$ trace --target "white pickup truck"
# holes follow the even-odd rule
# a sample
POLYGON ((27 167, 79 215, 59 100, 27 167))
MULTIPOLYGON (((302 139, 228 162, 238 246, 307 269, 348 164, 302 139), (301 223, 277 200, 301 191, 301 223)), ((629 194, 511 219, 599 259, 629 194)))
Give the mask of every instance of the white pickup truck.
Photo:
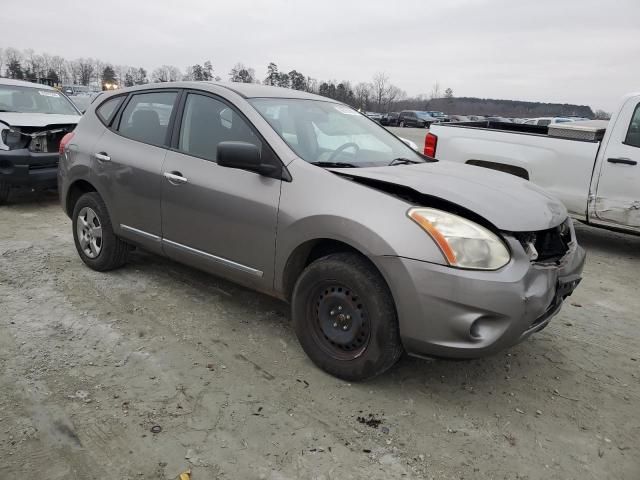
POLYGON ((440 160, 470 164, 510 173, 527 179, 544 188, 561 200, 574 218, 590 224, 640 234, 640 93, 626 95, 610 122, 594 121, 562 123, 544 126, 487 122, 434 124, 425 138, 425 154, 440 160))

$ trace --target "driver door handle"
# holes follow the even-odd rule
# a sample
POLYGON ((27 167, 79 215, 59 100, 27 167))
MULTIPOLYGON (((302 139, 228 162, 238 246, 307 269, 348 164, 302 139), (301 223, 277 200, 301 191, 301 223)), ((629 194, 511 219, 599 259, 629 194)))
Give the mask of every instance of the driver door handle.
POLYGON ((180 172, 174 171, 172 172, 164 172, 163 174, 166 179, 171 183, 175 185, 188 183, 188 179, 181 174, 180 172))
POLYGON ((95 153, 94 156, 98 161, 105 162, 110 162, 111 160, 110 156, 104 152, 97 152, 99 153, 95 153))
POLYGON ((606 160, 610 163, 618 164, 633 165, 637 165, 637 161, 627 158, 609 158, 606 160))

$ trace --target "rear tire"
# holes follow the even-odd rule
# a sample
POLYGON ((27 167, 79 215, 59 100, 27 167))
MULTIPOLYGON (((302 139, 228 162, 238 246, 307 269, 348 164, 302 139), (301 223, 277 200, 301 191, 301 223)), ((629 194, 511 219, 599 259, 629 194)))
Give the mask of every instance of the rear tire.
POLYGON ((72 218, 74 242, 79 255, 83 262, 92 269, 98 271, 107 271, 120 267, 125 264, 130 250, 129 245, 115 235, 106 206, 100 195, 96 192, 90 192, 82 195, 75 204, 72 218))
POLYGON ((7 182, 0 180, 0 205, 7 203, 11 188, 11 187, 7 182))
POLYGON ((386 283, 380 274, 366 258, 352 253, 336 253, 318 259, 305 269, 296 283, 292 298, 292 318, 295 331, 302 348, 318 367, 339 378, 350 381, 361 381, 381 374, 394 365, 403 352, 394 302, 386 283))

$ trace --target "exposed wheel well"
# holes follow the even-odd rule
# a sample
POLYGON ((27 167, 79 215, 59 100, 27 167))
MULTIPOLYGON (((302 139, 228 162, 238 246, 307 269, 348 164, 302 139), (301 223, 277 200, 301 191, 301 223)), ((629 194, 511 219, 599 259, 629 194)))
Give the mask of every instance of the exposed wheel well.
POLYGON ((300 245, 293 251, 288 260, 283 273, 283 292, 286 299, 290 301, 296 281, 304 269, 314 261, 329 254, 343 252, 350 252, 361 256, 370 262, 369 258, 357 249, 346 243, 331 239, 317 239, 308 241, 300 245))
POLYGON ((90 183, 84 180, 78 180, 71 185, 67 193, 65 207, 66 205, 66 212, 69 217, 71 217, 76 203, 81 196, 86 193, 90 192, 97 191, 90 183))
POLYGON ((527 170, 521 167, 520 167, 493 162, 480 160, 468 160, 465 164, 478 166, 506 173, 508 173, 526 180, 529 180, 529 174, 527 170))

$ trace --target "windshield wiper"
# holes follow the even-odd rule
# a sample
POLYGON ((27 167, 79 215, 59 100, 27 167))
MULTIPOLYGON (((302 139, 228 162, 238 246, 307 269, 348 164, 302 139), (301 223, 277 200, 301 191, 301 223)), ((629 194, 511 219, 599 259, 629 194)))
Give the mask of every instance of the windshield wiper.
POLYGON ((319 161, 315 162, 310 162, 311 164, 322 167, 335 168, 358 168, 357 165, 351 164, 352 163, 338 162, 319 161))
POLYGON ((399 157, 400 158, 396 158, 389 163, 388 166, 399 165, 425 163, 420 161, 408 159, 407 158, 399 157))

